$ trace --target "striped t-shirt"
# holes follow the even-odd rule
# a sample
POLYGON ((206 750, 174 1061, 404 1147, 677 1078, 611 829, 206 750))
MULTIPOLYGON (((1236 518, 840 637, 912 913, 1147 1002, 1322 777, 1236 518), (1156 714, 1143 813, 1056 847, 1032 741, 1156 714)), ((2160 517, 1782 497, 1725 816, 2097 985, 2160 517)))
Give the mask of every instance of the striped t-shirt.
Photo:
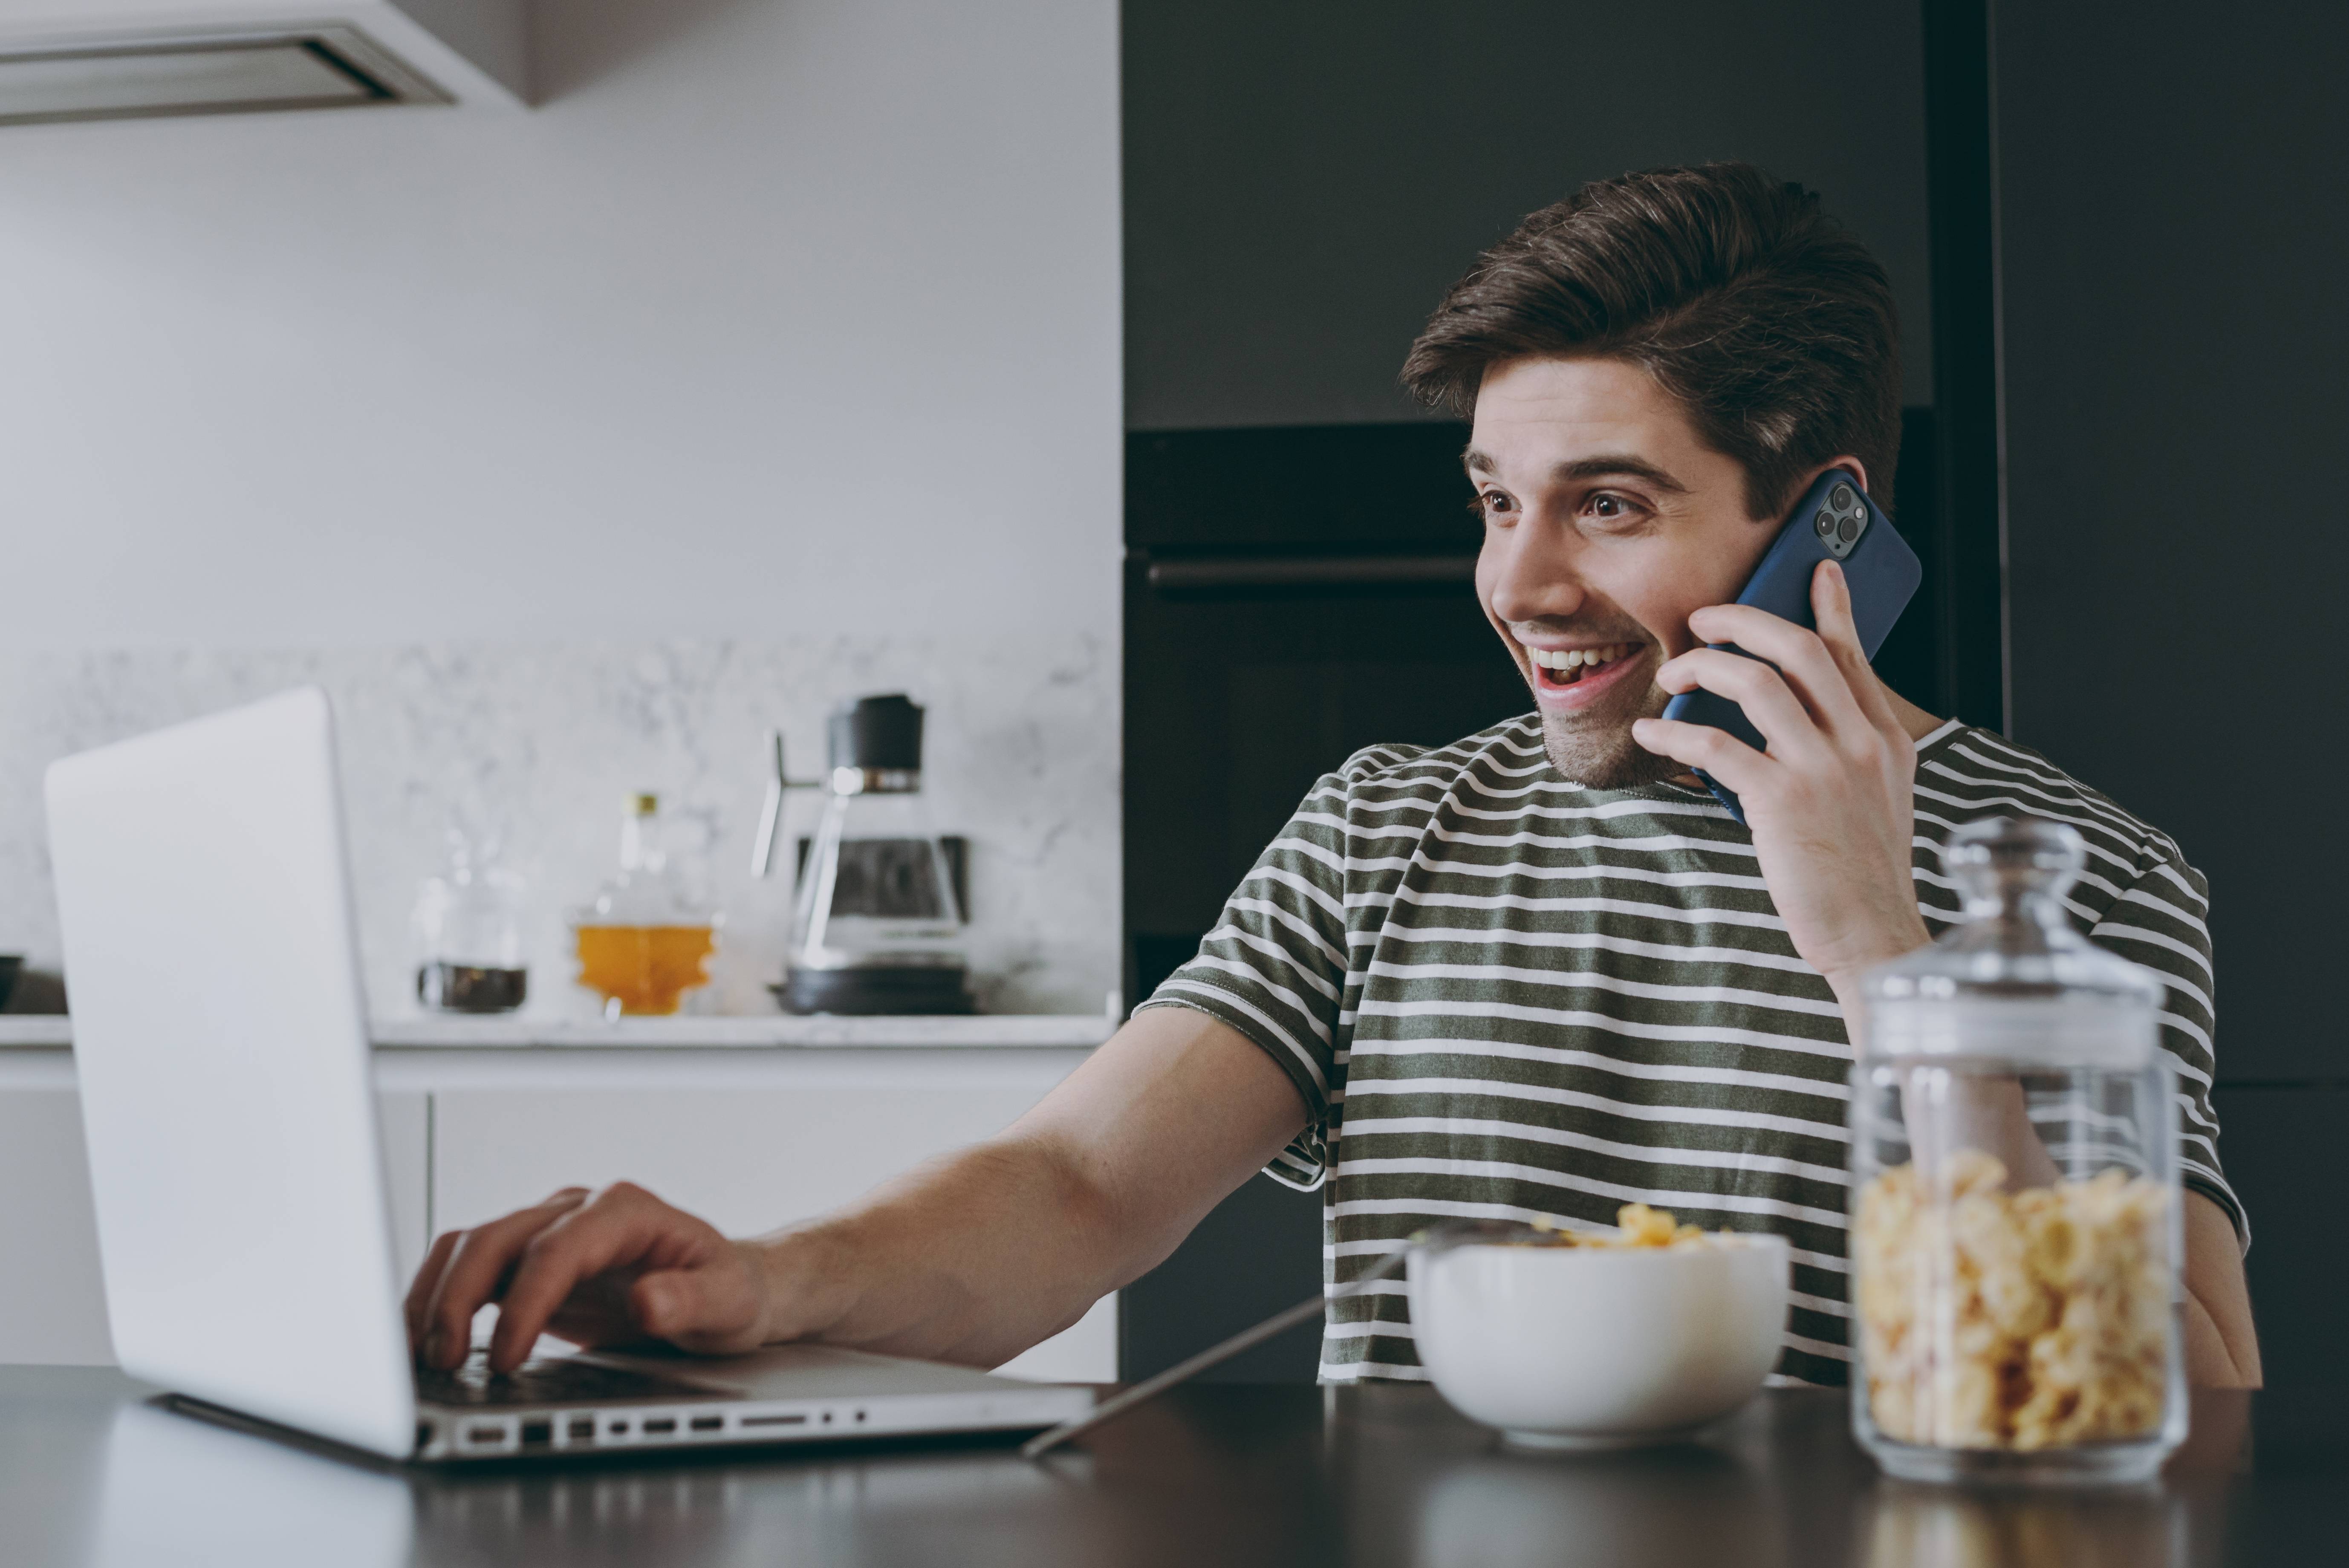
MULTIPOLYGON (((1526 715, 1435 751, 1398 746, 1368 748, 1320 780, 1229 901, 1221 923, 1147 1004, 1192 1006, 1237 1028, 1283 1066, 1310 1107, 1309 1125, 1268 1171, 1292 1186, 1323 1185, 1325 1280, 1349 1282, 1414 1229, 1446 1217, 1556 1218, 1578 1227, 1610 1224, 1619 1203, 1640 1200, 1701 1225, 1785 1233, 1793 1245, 1793 1305, 1778 1372, 1803 1382, 1842 1383, 1848 1362, 1847 1075, 1852 1054, 1831 988, 1795 951, 1760 874, 1749 833, 1702 790, 1668 784, 1606 790, 1565 782, 1547 760, 1537 716, 1526 715)), ((2078 929, 2168 982, 2160 1035, 2178 1068, 2186 1181, 2243 1222, 2217 1159, 2207 885, 2171 841, 2012 741, 1952 721, 1918 745, 1913 876, 1921 914, 1936 935, 1959 913, 1940 849, 1960 822, 2025 812, 2072 824, 2086 841, 2086 871, 2066 901, 2078 929)), ((1402 1281, 1330 1304, 1321 1354, 1323 1379, 1421 1378, 1402 1281)))

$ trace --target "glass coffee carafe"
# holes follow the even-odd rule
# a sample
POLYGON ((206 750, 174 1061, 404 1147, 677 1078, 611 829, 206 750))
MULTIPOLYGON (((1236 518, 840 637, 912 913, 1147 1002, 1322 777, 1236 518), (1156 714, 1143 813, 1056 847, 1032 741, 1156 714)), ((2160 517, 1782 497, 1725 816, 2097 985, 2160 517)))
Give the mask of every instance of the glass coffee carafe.
MULTIPOLYGON (((964 953, 965 916, 951 843, 934 833, 921 792, 923 709, 900 693, 865 697, 834 710, 828 727, 830 766, 824 810, 800 867, 788 971, 775 991, 785 1010, 804 1014, 948 1014, 972 1011, 964 953)), ((785 789, 779 752, 756 868, 762 875, 769 865, 785 789)))
POLYGON ((716 948, 717 915, 695 894, 665 839, 657 794, 631 795, 622 827, 618 872, 604 882, 588 906, 574 914, 573 924, 580 983, 601 995, 605 1016, 674 1015, 685 993, 708 983, 707 963, 716 948))
POLYGON ((1963 919, 1937 943, 1868 975, 1851 1095, 1852 1261, 1855 1306, 1854 1422, 1857 1439, 1889 1474, 1919 1480, 2133 1481, 2150 1477, 2184 1435, 2186 1412, 2180 1331, 2182 1225, 2178 1115, 2173 1072, 2158 1039, 2158 979, 2085 940, 2067 922, 2062 899, 2083 868, 2084 842, 2071 828, 2043 820, 1999 819, 1960 827, 1943 858, 1964 899, 1963 919))

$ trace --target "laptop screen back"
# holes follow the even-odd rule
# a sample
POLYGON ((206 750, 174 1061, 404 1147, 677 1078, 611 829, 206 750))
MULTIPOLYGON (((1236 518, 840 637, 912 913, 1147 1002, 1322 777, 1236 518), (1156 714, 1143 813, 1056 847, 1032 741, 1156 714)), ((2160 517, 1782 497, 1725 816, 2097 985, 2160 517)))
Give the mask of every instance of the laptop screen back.
POLYGON ((47 774, 47 799, 79 1085, 112 1336, 124 1370, 170 1389, 396 1457, 411 1451, 414 1408, 391 1243, 336 782, 331 715, 324 693, 310 688, 57 761, 47 774))

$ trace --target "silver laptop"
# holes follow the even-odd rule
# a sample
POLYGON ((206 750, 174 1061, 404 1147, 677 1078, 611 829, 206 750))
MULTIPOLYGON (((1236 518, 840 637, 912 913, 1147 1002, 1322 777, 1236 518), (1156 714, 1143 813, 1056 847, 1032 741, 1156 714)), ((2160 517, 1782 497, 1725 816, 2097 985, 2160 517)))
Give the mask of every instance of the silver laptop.
POLYGON ((819 1346, 782 1346, 730 1360, 595 1353, 538 1358, 509 1377, 490 1377, 477 1361, 451 1375, 418 1374, 407 1352, 337 797, 331 714, 324 693, 308 688, 58 761, 47 773, 47 804, 74 1025, 77 1064, 112 1337, 124 1370, 189 1399, 399 1460, 467 1460, 696 1445, 785 1442, 1046 1428, 1092 1408, 1090 1389, 1024 1382, 949 1367, 819 1346))

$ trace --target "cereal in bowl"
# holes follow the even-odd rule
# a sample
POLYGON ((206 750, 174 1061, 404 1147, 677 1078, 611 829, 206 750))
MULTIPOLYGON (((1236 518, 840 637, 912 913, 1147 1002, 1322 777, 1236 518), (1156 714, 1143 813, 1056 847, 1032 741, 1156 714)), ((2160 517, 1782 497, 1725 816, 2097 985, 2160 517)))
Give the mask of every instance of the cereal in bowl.
POLYGON ((1648 1249, 1670 1247, 1705 1240, 1705 1233, 1693 1224, 1677 1223, 1674 1213, 1635 1202, 1619 1207, 1617 1233, 1568 1231, 1545 1216, 1531 1222, 1549 1239, 1547 1244, 1592 1248, 1648 1249))

